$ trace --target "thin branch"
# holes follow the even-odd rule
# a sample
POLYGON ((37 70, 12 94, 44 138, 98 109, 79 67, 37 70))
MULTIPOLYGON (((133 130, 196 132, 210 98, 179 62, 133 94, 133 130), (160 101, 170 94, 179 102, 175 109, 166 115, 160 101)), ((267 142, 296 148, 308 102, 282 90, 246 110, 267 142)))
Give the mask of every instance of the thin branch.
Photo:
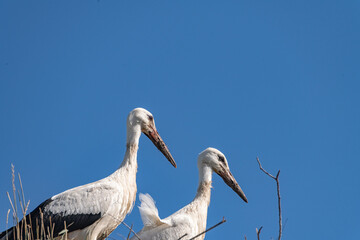
POLYGON ((282 219, 281 206, 281 202, 280 189, 279 178, 280 170, 279 170, 276 177, 277 188, 278 202, 279 219, 279 235, 278 240, 282 239, 281 238, 282 232, 282 219))
POLYGON ((204 234, 209 231, 226 222, 226 219, 223 217, 222 221, 221 221, 213 226, 209 228, 201 233, 195 236, 188 240, 192 240, 202 235, 203 234, 204 234))
POLYGON ((258 230, 256 227, 257 239, 260 240, 260 234, 263 227, 262 225, 258 230))
POLYGON ((130 228, 124 221, 120 222, 125 225, 130 231, 131 232, 133 232, 136 237, 140 240, 141 240, 140 237, 136 234, 137 233, 133 231, 131 226, 130 228))
POLYGON ((257 161, 259 165, 260 170, 261 170, 270 177, 274 179, 276 181, 277 189, 278 205, 279 223, 279 231, 278 240, 281 240, 282 232, 282 217, 281 204, 280 187, 279 178, 280 170, 278 170, 276 177, 275 177, 262 168, 259 158, 257 156, 257 161))
POLYGON ((261 170, 270 177, 274 179, 275 181, 276 179, 276 177, 275 177, 269 173, 264 169, 263 169, 259 159, 258 157, 256 158, 259 165, 260 170, 261 170))
POLYGON ((189 234, 185 233, 185 234, 181 236, 178 240, 180 240, 189 234))
MULTIPOLYGON (((123 221, 120 223, 124 225, 132 232, 133 232, 137 239, 141 240, 140 237, 136 234, 137 233, 132 230, 132 226, 131 228, 123 221)), ((119 219, 114 216, 110 214, 108 215, 111 216, 113 218, 118 220, 119 219)))
POLYGON ((131 233, 133 228, 133 224, 131 224, 130 230, 128 235, 126 239, 129 240, 130 238, 131 233))

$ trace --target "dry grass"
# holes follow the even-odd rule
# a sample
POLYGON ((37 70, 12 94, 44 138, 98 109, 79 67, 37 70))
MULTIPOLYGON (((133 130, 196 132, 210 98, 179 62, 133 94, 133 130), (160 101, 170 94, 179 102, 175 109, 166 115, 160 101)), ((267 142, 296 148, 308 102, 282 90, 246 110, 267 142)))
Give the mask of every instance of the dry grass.
MULTIPOLYGON (((12 208, 7 211, 5 238, 7 240, 36 240, 34 239, 46 240, 44 239, 50 240, 54 239, 53 232, 54 225, 52 225, 50 218, 50 226, 45 226, 44 223, 43 214, 41 213, 40 219, 36 219, 35 224, 31 220, 31 215, 27 213, 30 201, 26 201, 20 174, 17 174, 18 178, 18 183, 20 190, 17 188, 16 179, 15 169, 14 165, 11 165, 12 177, 12 194, 7 192, 8 199, 12 208), (9 229, 9 220, 12 216, 14 226, 9 229)), ((56 239, 62 240, 67 239, 67 231, 65 228, 59 235, 61 236, 56 239)))

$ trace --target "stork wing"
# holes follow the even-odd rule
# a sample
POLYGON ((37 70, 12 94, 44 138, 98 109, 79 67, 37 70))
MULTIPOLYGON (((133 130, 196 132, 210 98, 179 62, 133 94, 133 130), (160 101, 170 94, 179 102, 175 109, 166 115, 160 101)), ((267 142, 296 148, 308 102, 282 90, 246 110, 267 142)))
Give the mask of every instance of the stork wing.
POLYGON ((170 224, 166 222, 162 220, 161 220, 158 214, 158 210, 156 207, 155 202, 152 197, 148 194, 144 194, 140 193, 139 196, 140 202, 141 200, 141 204, 139 207, 140 214, 144 225, 144 228, 154 228, 156 227, 164 224, 168 225, 170 224))
MULTIPOLYGON (((48 199, 35 208, 32 212, 25 217, 27 224, 31 225, 33 237, 36 238, 40 238, 42 233, 49 234, 49 230, 54 235, 52 236, 57 237, 59 233, 65 229, 65 224, 68 232, 70 232, 87 227, 101 218, 112 204, 122 204, 121 199, 119 199, 113 194, 114 188, 108 182, 99 181, 74 188, 61 193, 48 199)), ((8 239, 14 239, 14 234, 13 227, 0 234, 0 238, 4 238, 6 231, 8 234, 8 239)), ((24 222, 20 220, 19 224, 23 224, 24 222)))
POLYGON ((96 182, 74 188, 61 193, 45 201, 32 211, 27 217, 31 222, 33 230, 34 232, 36 228, 36 223, 39 227, 41 220, 41 213, 43 213, 43 221, 45 228, 49 227, 50 231, 53 231, 53 236, 57 237, 60 232, 64 230, 66 223, 66 229, 70 232, 88 227, 89 226, 101 218, 109 208, 111 204, 117 203, 118 199, 113 199, 113 189, 109 184, 100 181, 96 182))

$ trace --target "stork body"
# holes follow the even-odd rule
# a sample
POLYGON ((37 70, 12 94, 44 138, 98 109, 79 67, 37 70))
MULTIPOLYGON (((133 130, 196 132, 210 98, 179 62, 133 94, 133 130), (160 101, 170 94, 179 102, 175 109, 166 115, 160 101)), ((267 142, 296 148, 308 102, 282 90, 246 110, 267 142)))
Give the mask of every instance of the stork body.
MULTIPOLYGON (((40 224, 41 218, 40 216, 43 212, 43 225, 53 231, 53 237, 57 239, 66 226, 68 239, 75 240, 98 240, 105 239, 124 219, 127 214, 131 211, 136 198, 136 194, 137 188, 136 183, 137 161, 137 155, 139 139, 142 132, 148 136, 156 146, 168 159, 176 168, 176 165, 170 153, 157 132, 155 126, 152 115, 144 109, 138 108, 130 112, 127 122, 127 140, 125 157, 119 168, 111 175, 98 181, 81 186, 68 190, 56 195, 45 201, 25 217, 27 224, 31 225, 33 236, 35 239, 41 236, 37 228, 40 224)), ((0 240, 13 240, 17 235, 14 227, 0 234, 0 240)), ((23 221, 21 221, 18 226, 22 227, 23 221)))
MULTIPOLYGON (((213 170, 222 177, 226 184, 230 186, 246 203, 247 201, 246 197, 241 189, 232 175, 228 166, 225 156, 219 151, 213 148, 208 148, 200 154, 198 159, 199 177, 199 184, 196 195, 192 202, 168 217, 164 219, 160 219, 154 201, 149 194, 140 194, 141 205, 139 208, 144 227, 141 231, 137 233, 141 240, 184 239, 182 240, 189 239, 206 230, 207 215, 208 207, 210 202, 212 175, 213 170)), ((197 238, 198 239, 204 239, 205 233, 197 238)), ((135 235, 131 240, 136 240, 138 239, 135 235)))

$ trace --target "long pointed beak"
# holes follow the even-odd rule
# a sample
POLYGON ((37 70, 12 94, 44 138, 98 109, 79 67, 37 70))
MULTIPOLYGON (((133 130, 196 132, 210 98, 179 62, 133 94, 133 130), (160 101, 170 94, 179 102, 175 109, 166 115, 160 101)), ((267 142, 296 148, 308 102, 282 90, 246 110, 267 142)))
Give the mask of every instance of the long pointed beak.
POLYGON ((222 178, 226 184, 234 190, 247 204, 248 202, 248 201, 244 193, 239 185, 231 173, 230 170, 223 168, 222 170, 217 173, 222 177, 222 178))
POLYGON ((149 131, 144 131, 144 133, 153 143, 163 154, 168 160, 175 168, 177 167, 176 163, 166 145, 155 128, 154 128, 149 131))

